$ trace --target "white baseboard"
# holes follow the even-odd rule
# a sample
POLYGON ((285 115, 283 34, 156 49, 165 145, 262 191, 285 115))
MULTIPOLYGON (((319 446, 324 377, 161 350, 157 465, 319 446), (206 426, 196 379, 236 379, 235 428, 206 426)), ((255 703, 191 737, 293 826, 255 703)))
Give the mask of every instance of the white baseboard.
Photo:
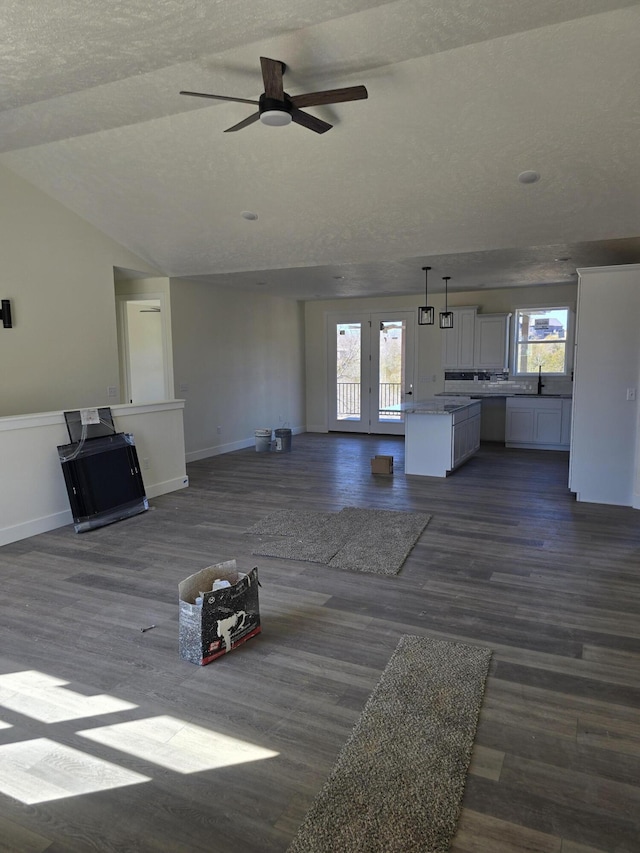
POLYGON ((545 444, 509 441, 505 441, 505 447, 508 448, 522 449, 543 450, 566 451, 570 451, 570 445, 556 444, 545 444))
POLYGON ((6 528, 0 529, 0 546, 1 546, 24 539, 73 523, 73 518, 70 508, 41 518, 33 519, 6 528))
MULTIPOLYGON (((68 525, 73 524, 73 516, 70 508, 44 517, 33 519, 8 527, 0 529, 0 547, 21 540, 68 525)), ((190 479, 186 476, 173 479, 145 487, 145 493, 149 499, 166 493, 187 487, 190 479)))
POLYGON ((189 483, 189 478, 185 475, 184 477, 180 477, 147 486, 145 484, 145 492, 148 498, 152 498, 164 494, 184 488, 188 487, 189 483))
POLYGON ((255 440, 252 438, 211 447, 189 452, 185 456, 187 463, 219 455, 253 446, 255 440))
MULTIPOLYGON (((185 456, 187 463, 201 460, 207 458, 251 447, 255 445, 255 437, 251 438, 219 445, 194 451, 187 452, 185 456)), ((292 435, 302 434, 310 430, 305 427, 291 428, 292 435)), ((327 432, 324 428, 322 431, 327 432)))

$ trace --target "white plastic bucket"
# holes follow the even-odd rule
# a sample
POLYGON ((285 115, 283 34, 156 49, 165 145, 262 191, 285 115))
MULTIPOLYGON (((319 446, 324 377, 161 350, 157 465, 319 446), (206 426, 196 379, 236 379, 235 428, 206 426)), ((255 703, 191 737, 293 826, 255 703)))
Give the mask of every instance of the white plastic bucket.
POLYGON ((256 452, 268 452, 271 450, 272 434, 272 429, 255 429, 255 438, 256 452))

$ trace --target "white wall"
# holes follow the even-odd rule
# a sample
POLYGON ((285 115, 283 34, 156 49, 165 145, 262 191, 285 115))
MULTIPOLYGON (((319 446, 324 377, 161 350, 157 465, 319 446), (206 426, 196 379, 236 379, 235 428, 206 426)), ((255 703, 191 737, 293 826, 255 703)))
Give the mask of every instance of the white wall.
MULTIPOLYGON (((71 523, 73 518, 56 447, 68 443, 69 439, 62 411, 0 418, 0 469, 2 473, 2 487, 0 491, 0 546, 71 523)), ((181 401, 153 405, 113 407, 114 423, 118 431, 129 432, 134 435, 146 493, 149 498, 185 487, 189 483, 186 475, 181 401)))
POLYGON ((171 279, 171 307, 175 386, 176 396, 185 399, 185 442, 188 462, 255 444, 254 429, 286 426, 297 432, 305 430, 304 348, 304 328, 302 307, 299 303, 262 294, 239 293, 199 282, 171 279))
POLYGON ((0 416, 109 404, 107 386, 119 386, 113 266, 152 270, 143 262, 67 209, 8 170, 0 167, 0 255, 2 262, 0 297, 11 298, 14 328, 0 330, 0 416))
MULTIPOLYGON (((307 428, 311 431, 327 431, 327 399, 326 313, 343 311, 412 310, 416 315, 415 391, 417 399, 428 398, 444 389, 444 372, 441 365, 442 330, 437 326, 417 326, 417 307, 424 304, 424 293, 408 296, 315 301, 305 303, 307 415, 307 428)), ((565 304, 575 307, 577 284, 536 287, 470 291, 451 294, 448 301, 450 307, 477 306, 480 313, 513 313, 516 307, 565 304)), ((436 315, 444 308, 444 294, 429 294, 429 303, 435 307, 436 315)))
POLYGON ((638 401, 640 338, 640 265, 580 269, 578 317, 570 472, 570 487, 581 501, 639 507, 637 499, 638 467, 638 401), (627 389, 635 389, 636 400, 627 400, 627 389))

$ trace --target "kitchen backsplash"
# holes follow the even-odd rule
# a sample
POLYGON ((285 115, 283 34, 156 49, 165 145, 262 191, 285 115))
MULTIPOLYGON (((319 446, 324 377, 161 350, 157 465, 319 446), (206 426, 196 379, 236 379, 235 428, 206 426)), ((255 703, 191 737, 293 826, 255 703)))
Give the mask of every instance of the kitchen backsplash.
MULTIPOLYGON (((537 377, 519 377, 515 379, 511 379, 508 372, 493 372, 477 370, 470 371, 445 371, 444 392, 455 393, 489 393, 502 394, 525 393, 537 393, 537 377)), ((550 394, 572 394, 573 386, 572 380, 565 377, 551 377, 543 375, 542 380, 544 385, 543 393, 550 394)))

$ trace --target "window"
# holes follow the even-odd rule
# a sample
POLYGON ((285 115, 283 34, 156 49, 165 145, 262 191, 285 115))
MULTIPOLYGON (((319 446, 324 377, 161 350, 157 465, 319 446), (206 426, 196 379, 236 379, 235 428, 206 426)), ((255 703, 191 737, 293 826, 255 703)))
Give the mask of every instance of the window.
POLYGON ((535 374, 540 370, 545 374, 567 374, 567 331, 570 311, 568 307, 517 309, 515 317, 516 328, 515 343, 515 374, 535 374))

